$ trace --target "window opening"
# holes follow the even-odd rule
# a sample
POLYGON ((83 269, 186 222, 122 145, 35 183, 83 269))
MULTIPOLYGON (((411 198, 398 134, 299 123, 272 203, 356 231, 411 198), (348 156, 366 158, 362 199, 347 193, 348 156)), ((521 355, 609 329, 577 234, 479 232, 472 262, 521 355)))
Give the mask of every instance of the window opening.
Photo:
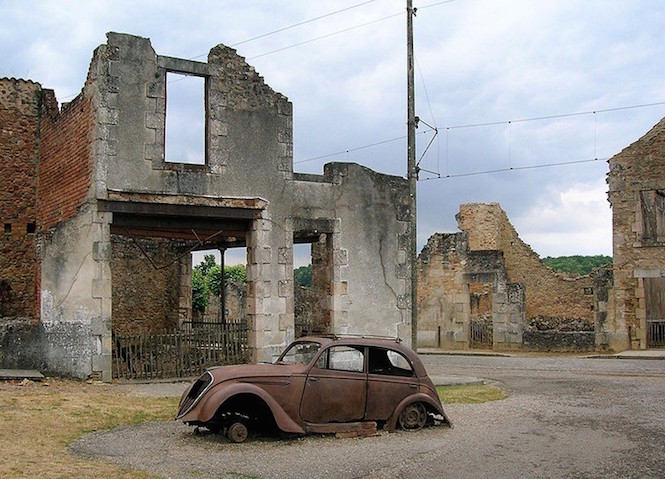
POLYGON ((191 282, 192 306, 192 325, 219 324, 245 324, 247 283, 246 266, 246 248, 240 248, 205 250, 195 251, 191 254, 192 268, 191 282), (222 289, 222 281, 226 285, 222 289))
POLYGON ((36 231, 36 223, 32 222, 26 225, 26 230, 27 234, 34 234, 36 231))
POLYGON ((5 223, 4 226, 4 233, 8 234, 11 233, 12 226, 11 223, 5 223))
POLYGON ((647 244, 660 243, 665 242, 665 190, 640 191, 640 204, 642 216, 642 241, 647 244))
POLYGON ((408 360, 402 354, 392 350, 388 350, 377 348, 370 348, 369 353, 369 373, 372 374, 411 377, 414 375, 413 370, 408 360))
POLYGON ((332 346, 328 352, 328 369, 335 370, 355 372, 363 372, 364 366, 364 353, 355 348, 346 346, 332 346))
POLYGON ((165 138, 165 162, 201 165, 206 163, 205 133, 206 125, 205 77, 172 72, 167 72, 166 79, 166 115, 165 138))

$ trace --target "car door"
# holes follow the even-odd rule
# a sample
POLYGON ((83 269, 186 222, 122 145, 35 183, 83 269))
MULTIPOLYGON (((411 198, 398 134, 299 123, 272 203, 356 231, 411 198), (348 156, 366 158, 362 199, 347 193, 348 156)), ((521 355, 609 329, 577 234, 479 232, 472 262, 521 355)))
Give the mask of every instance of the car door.
POLYGON ((387 420, 393 413, 398 404, 406 397, 418 392, 419 383, 412 366, 405 356, 398 352, 388 348, 368 347, 368 392, 366 414, 366 419, 378 421, 387 420))
POLYGON ((306 422, 314 424, 321 424, 333 422, 347 422, 358 421, 364 419, 367 391, 367 376, 365 370, 365 356, 364 347, 357 348, 348 346, 333 345, 323 352, 309 372, 307 377, 300 408, 301 418, 306 422))

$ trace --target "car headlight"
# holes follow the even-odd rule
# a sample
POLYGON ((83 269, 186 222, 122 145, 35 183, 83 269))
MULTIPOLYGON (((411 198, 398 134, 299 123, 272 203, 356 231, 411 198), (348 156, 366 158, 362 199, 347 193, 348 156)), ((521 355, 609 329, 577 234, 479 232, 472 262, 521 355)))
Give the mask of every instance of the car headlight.
POLYGON ((206 371, 191 387, 185 397, 181 401, 178 412, 175 419, 179 419, 189 412, 198 402, 212 384, 213 380, 212 374, 210 372, 206 371))

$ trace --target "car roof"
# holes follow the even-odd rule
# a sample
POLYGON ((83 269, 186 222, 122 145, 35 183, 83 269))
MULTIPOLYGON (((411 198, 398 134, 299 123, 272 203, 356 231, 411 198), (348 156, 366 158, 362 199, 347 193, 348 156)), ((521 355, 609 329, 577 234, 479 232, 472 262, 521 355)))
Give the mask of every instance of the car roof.
POLYGON ((301 342, 312 341, 320 343, 324 347, 333 344, 352 346, 371 346, 396 350, 405 355, 414 365, 419 376, 423 373, 426 374, 417 353, 409 347, 401 342, 400 338, 393 338, 369 336, 339 335, 311 335, 297 338, 295 342, 301 342))

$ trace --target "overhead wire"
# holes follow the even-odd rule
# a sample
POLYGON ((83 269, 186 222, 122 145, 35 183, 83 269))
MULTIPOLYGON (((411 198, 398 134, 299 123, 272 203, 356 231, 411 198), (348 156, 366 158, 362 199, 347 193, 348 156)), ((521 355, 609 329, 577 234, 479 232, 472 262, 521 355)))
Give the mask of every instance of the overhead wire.
MULTIPOLYGON (((530 122, 573 117, 587 115, 620 111, 665 105, 665 101, 647 103, 585 111, 532 117, 510 120, 493 121, 489 122, 452 125, 439 128, 445 131, 468 128, 475 128, 502 125, 510 125, 514 123, 530 122)), ((293 163, 296 164, 303 163, 338 155, 345 152, 363 149, 393 141, 406 138, 405 136, 384 140, 342 151, 310 158, 293 163)), ((418 132, 420 134, 425 132, 418 132)))
MULTIPOLYGON (((235 47, 279 33, 310 23, 326 18, 351 10, 370 3, 372 3, 376 0, 369 0, 348 7, 315 17, 302 21, 262 34, 237 42, 230 45, 231 47, 235 47)), ((199 58, 204 56, 207 54, 206 53, 192 57, 193 58, 199 58)))
POLYGON ((468 177, 505 172, 509 172, 514 171, 546 168, 560 166, 564 166, 595 162, 604 161, 608 161, 610 158, 593 158, 589 159, 575 160, 561 162, 533 165, 515 166, 471 172, 452 174, 448 174, 437 177, 425 178, 420 181, 427 181, 444 179, 468 177))

